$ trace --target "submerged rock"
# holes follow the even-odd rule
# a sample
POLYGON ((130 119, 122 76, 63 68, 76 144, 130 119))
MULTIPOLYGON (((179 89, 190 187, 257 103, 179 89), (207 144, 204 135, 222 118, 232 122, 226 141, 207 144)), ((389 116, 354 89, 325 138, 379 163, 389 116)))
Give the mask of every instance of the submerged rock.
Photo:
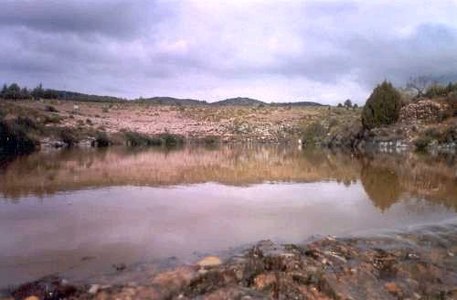
POLYGON ((194 266, 184 266, 171 270, 158 273, 144 283, 107 286, 102 289, 99 285, 79 286, 63 285, 61 281, 50 278, 20 286, 11 295, 17 299, 36 296, 42 299, 55 299, 48 296, 55 295, 68 299, 254 299, 272 298, 277 299, 410 299, 452 299, 457 297, 457 261, 452 254, 457 251, 457 226, 434 226, 419 231, 372 238, 326 238, 300 245, 282 245, 267 241, 260 242, 241 255, 230 259, 223 263, 218 257, 210 256, 203 259, 194 266), (206 272, 198 272, 204 267, 206 272))

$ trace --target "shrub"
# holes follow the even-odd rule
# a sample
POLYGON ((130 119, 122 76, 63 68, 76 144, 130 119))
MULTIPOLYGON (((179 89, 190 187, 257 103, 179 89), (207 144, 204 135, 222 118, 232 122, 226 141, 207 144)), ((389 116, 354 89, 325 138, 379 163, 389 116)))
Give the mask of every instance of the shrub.
POLYGON ((449 114, 452 116, 457 116, 457 91, 454 91, 449 94, 446 99, 446 102, 449 108, 449 114))
POLYGON ((220 142, 220 138, 218 136, 210 135, 209 136, 205 136, 202 140, 203 143, 207 145, 212 145, 216 144, 220 142))
POLYGON ((314 122, 307 127, 304 132, 303 139, 303 144, 309 145, 313 145, 317 144, 322 141, 325 136, 326 136, 327 132, 326 128, 321 124, 318 122, 314 122))
POLYGON ((457 126, 453 126, 455 127, 450 127, 446 129, 442 135, 440 137, 438 141, 440 142, 438 143, 453 143, 457 142, 457 126))
POLYGON ((158 138, 151 137, 147 135, 135 132, 126 132, 125 135, 126 142, 128 146, 159 146, 163 144, 162 140, 158 138))
POLYGON ((8 153, 15 153, 19 154, 33 152, 37 147, 39 143, 28 134, 28 128, 26 123, 24 123, 25 119, 20 121, 16 120, 12 122, 0 121, 0 150, 5 151, 8 153))
POLYGON ((26 116, 20 116, 15 120, 15 124, 20 127, 26 132, 33 130, 41 131, 42 129, 42 127, 33 120, 30 118, 26 116))
POLYGON ((45 108, 45 111, 50 112, 58 112, 58 111, 55 107, 51 105, 47 105, 45 108))
POLYGON ((430 138, 431 139, 439 139, 442 135, 440 131, 436 128, 434 127, 430 127, 432 128, 427 128, 424 133, 426 137, 430 138))
POLYGON ((416 150, 421 151, 422 151, 426 150, 428 146, 429 146, 432 141, 432 138, 428 136, 418 137, 414 142, 414 144, 416 148, 416 150))
POLYGON ((329 122, 329 128, 331 128, 336 127, 339 123, 338 119, 334 118, 331 118, 329 122))
POLYGON ((442 86, 437 84, 430 86, 427 90, 425 94, 425 96, 429 98, 442 97, 447 95, 449 91, 448 91, 447 87, 442 86))
POLYGON ((183 137, 175 134, 165 133, 158 135, 158 138, 162 140, 164 145, 167 146, 174 146, 182 144, 184 141, 183 137))
POLYGON ((384 81, 383 83, 377 86, 367 100, 362 112, 362 123, 365 129, 371 129, 384 125, 388 125, 396 122, 399 117, 401 105, 401 94, 393 87, 391 83, 384 81))
POLYGON ((68 128, 62 128, 60 131, 59 135, 62 140, 67 146, 67 147, 71 147, 78 143, 79 141, 78 137, 75 131, 72 130, 68 128))
POLYGON ((156 136, 151 136, 135 132, 126 132, 125 135, 126 142, 128 146, 165 146, 170 147, 179 145, 184 142, 184 138, 178 135, 167 133, 160 134, 156 136))
POLYGON ((457 83, 451 83, 451 82, 446 86, 444 86, 439 84, 435 84, 429 87, 426 92, 425 96, 430 98, 441 97, 449 96, 452 92, 453 93, 457 92, 457 83))
POLYGON ((112 142, 108 136, 105 132, 100 132, 100 131, 96 133, 95 141, 92 144, 92 146, 97 147, 107 147, 113 144, 112 142))

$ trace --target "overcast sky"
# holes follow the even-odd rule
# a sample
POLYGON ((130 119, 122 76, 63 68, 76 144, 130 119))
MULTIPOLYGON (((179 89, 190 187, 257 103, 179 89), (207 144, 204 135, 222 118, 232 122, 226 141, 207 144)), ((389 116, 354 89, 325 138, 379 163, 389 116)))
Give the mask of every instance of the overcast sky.
POLYGON ((155 96, 168 96, 202 99, 210 101, 239 96, 245 96, 267 101, 287 102, 311 100, 334 104, 349 98, 362 104, 376 83, 387 79, 400 86, 411 76, 428 75, 446 79, 457 79, 457 0, 441 1, 228 1, 197 0, 193 1, 115 0, 2 0, 0 11, 0 81, 33 87, 42 82, 45 87, 132 98, 155 96))

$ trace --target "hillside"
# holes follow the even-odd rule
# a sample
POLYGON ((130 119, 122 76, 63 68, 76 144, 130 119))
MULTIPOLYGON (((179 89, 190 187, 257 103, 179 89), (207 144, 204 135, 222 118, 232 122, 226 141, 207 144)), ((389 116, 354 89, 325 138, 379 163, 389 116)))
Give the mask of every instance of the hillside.
POLYGON ((149 104, 164 105, 186 105, 190 106, 195 105, 204 105, 208 104, 207 101, 202 100, 188 99, 182 99, 170 97, 154 97, 150 98, 141 98, 133 101, 140 102, 144 102, 149 104))
POLYGON ((38 101, 32 100, 10 100, 0 101, 0 115, 15 129, 17 124, 24 128, 24 133, 31 134, 43 145, 63 145, 67 139, 77 144, 89 144, 97 137, 107 135, 115 143, 123 144, 130 132, 151 136, 166 133, 179 135, 191 140, 198 140, 208 138, 225 142, 278 142, 293 141, 295 145, 310 124, 324 120, 328 123, 348 126, 359 119, 360 111, 337 108, 317 107, 295 107, 260 105, 248 105, 247 103, 263 103, 244 99, 224 102, 225 105, 216 104, 212 105, 202 101, 161 98, 149 100, 135 101, 103 102, 89 101, 82 102, 67 100, 63 101, 55 99, 38 101), (155 105, 155 103, 191 103, 195 105, 155 105), (241 103, 245 105, 235 105, 241 103))
POLYGON ((311 106, 327 106, 322 104, 321 103, 309 101, 297 101, 299 102, 295 102, 277 103, 271 103, 272 106, 288 106, 297 107, 304 106, 302 107, 311 106))
POLYGON ((221 106, 251 106, 266 105, 268 104, 264 102, 259 100, 245 97, 237 97, 235 98, 231 98, 211 103, 212 105, 221 106))

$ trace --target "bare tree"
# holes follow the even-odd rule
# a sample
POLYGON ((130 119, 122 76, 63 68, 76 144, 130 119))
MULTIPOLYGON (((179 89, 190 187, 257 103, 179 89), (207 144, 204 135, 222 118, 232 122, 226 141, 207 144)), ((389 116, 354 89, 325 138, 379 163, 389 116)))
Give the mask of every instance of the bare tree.
POLYGON ((410 77, 410 78, 406 85, 406 88, 412 90, 416 92, 416 97, 419 98, 423 97, 427 89, 431 86, 437 83, 435 82, 437 81, 433 80, 430 76, 418 76, 416 77, 410 77))

